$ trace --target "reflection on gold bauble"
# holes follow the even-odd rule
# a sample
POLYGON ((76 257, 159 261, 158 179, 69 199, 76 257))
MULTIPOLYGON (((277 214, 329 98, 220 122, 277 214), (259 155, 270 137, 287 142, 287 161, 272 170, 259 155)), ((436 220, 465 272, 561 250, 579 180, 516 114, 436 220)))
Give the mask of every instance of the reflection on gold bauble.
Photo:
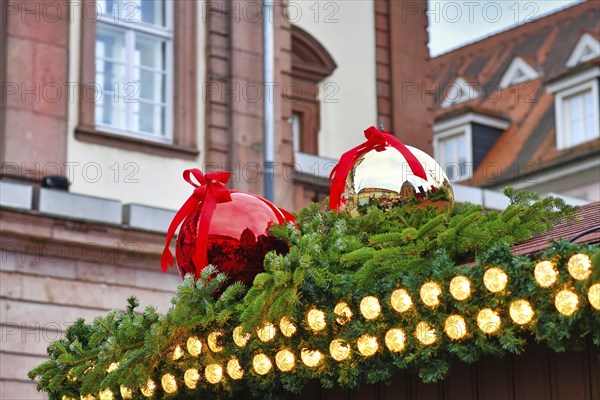
POLYGON ((454 204, 454 196, 452 187, 441 167, 432 157, 420 150, 410 146, 406 146, 420 162, 427 174, 427 181, 415 176, 405 158, 399 151, 392 147, 387 146, 384 151, 371 150, 357 159, 347 176, 343 198, 346 204, 345 209, 349 211, 357 210, 366 206, 374 205, 384 210, 394 207, 406 207, 423 208, 430 206, 443 210, 452 211, 454 204))

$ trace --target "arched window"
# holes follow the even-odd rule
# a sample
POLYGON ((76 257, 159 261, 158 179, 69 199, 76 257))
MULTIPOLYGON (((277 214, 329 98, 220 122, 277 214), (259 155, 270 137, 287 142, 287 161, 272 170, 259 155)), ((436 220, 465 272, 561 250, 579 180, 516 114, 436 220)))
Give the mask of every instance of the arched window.
POLYGON ((292 78, 295 89, 292 104, 292 128, 294 143, 294 151, 312 154, 318 154, 318 135, 320 128, 320 116, 319 83, 333 72, 337 66, 333 59, 324 47, 312 36, 297 26, 292 26, 292 78))

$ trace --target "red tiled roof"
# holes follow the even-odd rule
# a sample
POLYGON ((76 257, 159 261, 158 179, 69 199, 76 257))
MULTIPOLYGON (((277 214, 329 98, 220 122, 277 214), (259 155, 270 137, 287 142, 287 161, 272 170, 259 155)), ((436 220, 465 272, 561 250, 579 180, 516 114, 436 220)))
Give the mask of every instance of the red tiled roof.
MULTIPOLYGON (((536 253, 548 247, 550 239, 567 239, 569 240, 578 235, 595 227, 600 227, 600 202, 596 202, 581 207, 576 214, 576 221, 561 223, 545 234, 538 236, 526 242, 516 245, 513 249, 514 255, 520 255, 536 253)), ((588 233, 578 238, 573 242, 580 243, 600 243, 600 231, 596 231, 588 233)))
POLYGON ((512 122, 510 127, 502 134, 475 171, 472 178, 464 183, 480 186, 508 181, 526 166, 538 170, 544 167, 594 154, 600 152, 600 139, 566 150, 558 151, 556 147, 554 96, 543 87, 547 81, 598 65, 600 57, 569 70, 564 65, 584 32, 598 32, 600 28, 600 1, 586 1, 536 20, 521 25, 431 59, 431 77, 436 86, 434 111, 437 122, 470 111, 482 110, 487 115, 502 116, 512 122), (467 81, 479 91, 486 94, 471 101, 443 109, 439 107, 447 86, 458 77, 470 77, 467 81), (515 57, 520 57, 541 73, 539 78, 500 90, 499 85, 500 80, 515 57), (501 177, 495 176, 494 182, 489 182, 485 169, 489 164, 502 171, 501 177))

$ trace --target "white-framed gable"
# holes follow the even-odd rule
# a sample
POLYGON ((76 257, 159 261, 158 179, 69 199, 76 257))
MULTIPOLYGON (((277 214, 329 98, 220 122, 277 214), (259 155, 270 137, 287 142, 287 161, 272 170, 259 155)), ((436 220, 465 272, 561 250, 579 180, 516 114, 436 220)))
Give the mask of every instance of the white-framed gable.
POLYGON ((500 82, 499 86, 504 89, 517 84, 530 80, 537 79, 540 75, 539 71, 538 71, 520 57, 515 57, 504 74, 500 82))
POLYGON ((577 44, 568 59, 565 65, 566 67, 570 68, 584 62, 600 56, 600 42, 588 33, 584 33, 579 40, 577 44))
POLYGON ((446 95, 443 100, 441 104, 441 108, 447 108, 453 105, 469 101, 474 99, 478 97, 479 93, 473 86, 463 79, 464 78, 459 77, 452 83, 446 88, 446 95))

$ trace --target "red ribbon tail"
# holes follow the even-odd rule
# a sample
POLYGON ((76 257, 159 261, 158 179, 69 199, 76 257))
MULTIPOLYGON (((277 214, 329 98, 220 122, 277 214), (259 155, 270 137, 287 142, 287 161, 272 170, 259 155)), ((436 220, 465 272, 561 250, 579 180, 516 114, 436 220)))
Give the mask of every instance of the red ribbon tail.
POLYGON ((173 257, 169 247, 176 230, 186 217, 192 212, 194 208, 198 205, 199 201, 193 194, 188 199, 176 214, 171 223, 168 229, 166 239, 166 243, 162 253, 161 262, 161 266, 164 273, 169 267, 173 265, 173 257))
POLYGON ((212 190, 207 190, 202 207, 197 229, 198 234, 196 242, 196 247, 193 259, 195 265, 197 278, 201 277, 201 271, 207 266, 208 262, 207 250, 208 244, 208 234, 209 226, 212 216, 217 204, 217 200, 212 190))

